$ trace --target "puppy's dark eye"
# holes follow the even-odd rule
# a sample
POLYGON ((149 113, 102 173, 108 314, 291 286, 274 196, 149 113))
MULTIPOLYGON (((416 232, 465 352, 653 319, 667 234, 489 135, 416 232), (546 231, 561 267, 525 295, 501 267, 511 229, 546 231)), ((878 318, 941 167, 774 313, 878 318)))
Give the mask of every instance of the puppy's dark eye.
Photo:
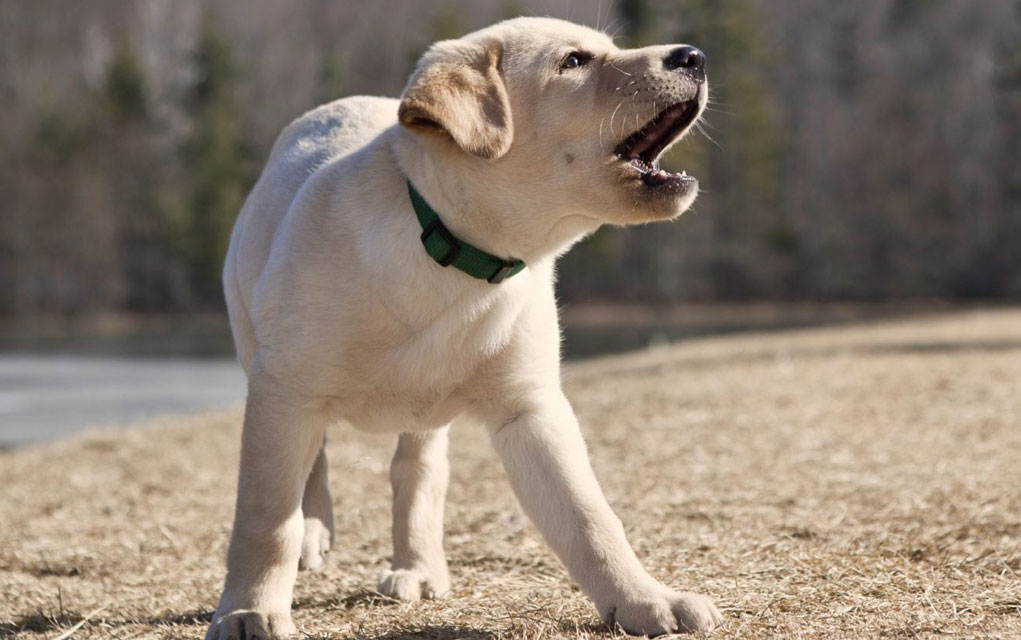
POLYGON ((591 55, 580 52, 572 52, 563 62, 560 68, 561 70, 578 68, 587 64, 591 59, 591 55))

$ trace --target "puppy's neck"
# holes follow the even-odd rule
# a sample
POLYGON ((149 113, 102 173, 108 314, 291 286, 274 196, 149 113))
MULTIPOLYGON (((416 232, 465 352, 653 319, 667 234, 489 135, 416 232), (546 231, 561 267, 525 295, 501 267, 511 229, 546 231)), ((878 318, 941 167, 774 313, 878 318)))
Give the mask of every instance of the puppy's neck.
POLYGON ((522 259, 528 264, 550 260, 562 254, 581 238, 597 229, 601 221, 583 213, 552 210, 536 198, 527 181, 516 182, 513 164, 503 159, 487 160, 475 157, 457 149, 440 133, 414 133, 398 125, 394 141, 394 151, 400 169, 437 213, 454 235, 497 256, 522 259))

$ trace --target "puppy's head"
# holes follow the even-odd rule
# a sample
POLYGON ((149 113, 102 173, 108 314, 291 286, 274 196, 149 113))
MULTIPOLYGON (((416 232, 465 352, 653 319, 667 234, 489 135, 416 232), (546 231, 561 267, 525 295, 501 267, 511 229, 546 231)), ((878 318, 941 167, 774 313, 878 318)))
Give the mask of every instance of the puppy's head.
POLYGON ((620 50, 605 34, 567 22, 545 18, 517 18, 455 40, 437 43, 422 57, 401 99, 399 122, 419 135, 431 150, 501 194, 521 190, 530 205, 552 217, 587 216, 606 222, 624 224, 674 218, 688 208, 698 193, 696 178, 659 170, 658 157, 691 129, 706 105, 707 89, 704 54, 691 46, 672 45, 620 50))

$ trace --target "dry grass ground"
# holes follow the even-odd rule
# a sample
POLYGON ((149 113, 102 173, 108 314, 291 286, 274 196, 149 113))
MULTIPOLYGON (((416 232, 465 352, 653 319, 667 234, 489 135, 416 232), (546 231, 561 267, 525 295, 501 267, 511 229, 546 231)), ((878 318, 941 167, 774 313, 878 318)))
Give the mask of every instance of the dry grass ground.
MULTIPOLYGON (((566 386, 586 431, 595 467, 638 552, 652 572, 667 583, 709 593, 724 610, 729 624, 713 638, 1020 638, 1021 618, 1021 310, 950 314, 837 328, 707 339, 574 365, 565 372, 566 386)), ((168 421, 124 432, 105 432, 0 454, 0 637, 56 638, 87 617, 73 638, 200 638, 221 586, 234 494, 240 415, 237 411, 168 421)), ((522 516, 480 428, 461 424, 454 431, 446 542, 455 586, 445 600, 406 605, 375 596, 371 589, 389 554, 388 458, 395 439, 335 429, 329 446, 338 526, 337 544, 323 572, 299 576, 294 615, 303 632, 317 638, 596 638, 608 635, 591 607, 522 516)))

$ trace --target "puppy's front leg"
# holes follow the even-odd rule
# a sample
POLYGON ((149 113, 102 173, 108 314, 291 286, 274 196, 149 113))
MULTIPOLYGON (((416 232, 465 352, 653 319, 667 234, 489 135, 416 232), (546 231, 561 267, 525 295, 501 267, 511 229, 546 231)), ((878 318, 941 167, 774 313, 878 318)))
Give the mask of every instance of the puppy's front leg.
POLYGON ((449 575, 443 547, 443 527, 444 505, 449 473, 449 464, 447 458, 448 428, 444 427, 433 431, 401 434, 390 472, 393 494, 393 558, 390 570, 383 572, 378 587, 379 592, 394 598, 411 601, 442 596, 449 590, 449 575))
POLYGON ((723 620, 709 598, 697 594, 674 592, 651 577, 640 564, 625 537, 623 527, 608 505, 593 473, 574 413, 565 397, 558 391, 536 401, 535 408, 492 430, 491 439, 503 462, 514 489, 525 510, 575 579, 594 602, 604 622, 615 622, 630 633, 654 635, 679 631, 699 631, 711 629, 723 620))
POLYGON ((290 614, 291 601, 303 536, 302 498, 307 477, 322 443, 325 424, 324 416, 311 408, 301 399, 281 389, 255 364, 249 377, 249 389, 245 412, 235 522, 227 560, 227 575, 223 594, 206 636, 206 640, 241 640, 291 637, 297 633, 290 614))

